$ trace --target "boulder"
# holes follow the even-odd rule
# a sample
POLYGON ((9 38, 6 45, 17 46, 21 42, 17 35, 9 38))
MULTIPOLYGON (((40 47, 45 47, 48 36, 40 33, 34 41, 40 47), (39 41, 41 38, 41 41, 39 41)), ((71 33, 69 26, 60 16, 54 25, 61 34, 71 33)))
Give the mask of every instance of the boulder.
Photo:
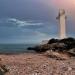
POLYGON ((73 48, 69 50, 68 53, 69 53, 73 56, 75 56, 75 48, 73 48))
POLYGON ((56 52, 51 50, 47 50, 49 51, 46 51, 45 55, 49 57, 54 58, 59 60, 63 60, 70 59, 71 55, 69 53, 63 52, 56 52))
POLYGON ((34 50, 36 52, 44 52, 50 49, 50 44, 46 44, 42 45, 36 46, 32 48, 29 47, 28 50, 34 50))
POLYGON ((53 51, 59 50, 57 51, 62 51, 66 49, 66 44, 62 43, 54 43, 50 45, 50 49, 55 50, 53 51))
POLYGON ((75 39, 70 37, 71 38, 58 39, 50 39, 47 44, 45 44, 37 46, 31 48, 30 46, 28 49, 29 50, 34 50, 34 51, 39 53, 49 51, 49 50, 52 51, 50 50, 57 52, 62 52, 69 53, 73 55, 75 55, 75 39))
POLYGON ((58 41, 60 40, 56 39, 53 38, 49 40, 47 44, 50 44, 60 42, 58 41))

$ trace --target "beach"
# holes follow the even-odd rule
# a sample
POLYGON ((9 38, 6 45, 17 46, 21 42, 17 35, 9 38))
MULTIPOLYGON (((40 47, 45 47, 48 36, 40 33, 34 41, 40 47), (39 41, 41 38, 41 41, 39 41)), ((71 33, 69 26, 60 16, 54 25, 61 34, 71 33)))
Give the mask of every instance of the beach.
POLYGON ((66 60, 56 60, 55 58, 51 58, 44 55, 45 54, 31 53, 23 53, 21 54, 1 54, 0 56, 1 60, 0 63, 4 64, 5 66, 6 64, 6 67, 9 71, 4 75, 75 75, 75 58, 71 58, 66 60))

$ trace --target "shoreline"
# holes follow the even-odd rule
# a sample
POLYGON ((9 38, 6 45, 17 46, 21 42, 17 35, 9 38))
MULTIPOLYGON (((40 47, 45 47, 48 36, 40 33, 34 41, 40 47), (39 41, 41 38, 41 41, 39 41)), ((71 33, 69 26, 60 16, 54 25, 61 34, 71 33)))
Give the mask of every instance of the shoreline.
POLYGON ((21 54, 32 53, 36 53, 36 52, 32 50, 33 51, 29 51, 25 50, 27 51, 21 51, 11 52, 13 51, 9 52, 0 52, 0 55, 16 55, 21 54))

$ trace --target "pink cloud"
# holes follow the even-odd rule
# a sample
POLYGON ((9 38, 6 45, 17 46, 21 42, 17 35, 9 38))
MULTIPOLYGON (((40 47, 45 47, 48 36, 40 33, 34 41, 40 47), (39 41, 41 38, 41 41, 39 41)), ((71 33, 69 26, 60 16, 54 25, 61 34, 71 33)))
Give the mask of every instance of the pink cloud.
POLYGON ((47 2, 48 6, 49 4, 51 8, 52 5, 52 9, 53 8, 58 10, 59 9, 65 9, 68 15, 69 15, 73 18, 75 19, 75 15, 74 17, 75 13, 75 0, 47 0, 46 4, 47 2))
POLYGON ((64 8, 66 10, 74 12, 75 6, 75 0, 52 0, 53 5, 54 5, 58 8, 64 8))
MULTIPOLYGON (((69 19, 75 24, 75 0, 52 0, 52 4, 53 4, 55 8, 60 9, 62 8, 65 9, 67 14, 66 15, 71 18, 69 19)), ((74 25, 74 26, 75 26, 75 25, 74 25)))
POLYGON ((48 9, 52 8, 53 10, 57 10, 58 11, 60 9, 65 9, 66 13, 69 18, 70 16, 72 21, 73 19, 75 23, 75 0, 42 0, 43 3, 48 6, 48 9))

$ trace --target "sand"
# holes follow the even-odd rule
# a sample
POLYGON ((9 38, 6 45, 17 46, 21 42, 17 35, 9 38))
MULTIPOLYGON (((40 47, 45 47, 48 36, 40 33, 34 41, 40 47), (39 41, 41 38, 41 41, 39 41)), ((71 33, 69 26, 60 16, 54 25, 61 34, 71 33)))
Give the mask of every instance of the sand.
POLYGON ((75 75, 75 58, 71 58, 66 60, 57 60, 54 58, 46 57, 45 55, 41 54, 27 53, 21 53, 23 54, 18 54, 6 55, 4 54, 0 55, 1 60, 2 59, 1 63, 6 65, 6 66, 9 70, 9 72, 5 74, 8 75, 75 75))

